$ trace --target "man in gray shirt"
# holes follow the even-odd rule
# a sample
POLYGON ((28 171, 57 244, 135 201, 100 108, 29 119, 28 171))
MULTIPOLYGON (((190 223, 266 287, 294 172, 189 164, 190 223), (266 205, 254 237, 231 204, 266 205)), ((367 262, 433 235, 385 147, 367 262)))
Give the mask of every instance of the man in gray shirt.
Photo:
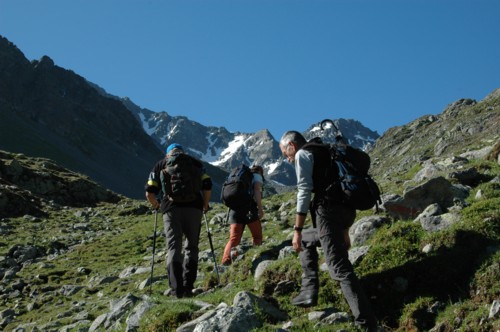
POLYGON ((298 252, 303 272, 303 276, 300 294, 292 300, 292 304, 305 307, 317 305, 319 283, 318 278, 318 254, 315 247, 322 245, 330 275, 333 279, 338 281, 355 319, 355 323, 369 331, 377 331, 377 322, 348 257, 348 249, 350 245, 346 231, 353 223, 356 213, 354 208, 343 205, 338 197, 326 195, 326 187, 335 181, 337 172, 330 167, 330 154, 325 145, 314 143, 308 143, 298 131, 286 131, 280 140, 280 148, 283 155, 290 163, 294 163, 297 180, 297 209, 292 244, 294 249, 298 252), (306 230, 303 237, 302 232, 307 214, 310 209, 312 218, 315 223, 315 228, 306 230))

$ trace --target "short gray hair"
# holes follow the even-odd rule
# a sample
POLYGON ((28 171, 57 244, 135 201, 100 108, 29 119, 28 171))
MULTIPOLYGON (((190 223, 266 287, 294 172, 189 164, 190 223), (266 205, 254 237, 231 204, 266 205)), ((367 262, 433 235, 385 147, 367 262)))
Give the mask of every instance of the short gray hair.
POLYGON ((285 146, 289 144, 291 142, 295 143, 299 148, 301 147, 307 142, 303 135, 297 131, 288 131, 283 134, 280 140, 280 144, 281 146, 285 146))

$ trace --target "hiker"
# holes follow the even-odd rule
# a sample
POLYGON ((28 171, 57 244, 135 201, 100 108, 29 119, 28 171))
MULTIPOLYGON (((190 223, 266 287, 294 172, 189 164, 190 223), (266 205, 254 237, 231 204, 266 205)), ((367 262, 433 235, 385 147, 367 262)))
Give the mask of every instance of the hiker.
POLYGON ((325 188, 335 179, 325 179, 325 168, 330 165, 329 160, 330 156, 328 151, 315 150, 314 153, 306 149, 306 140, 298 131, 286 131, 281 138, 279 145, 285 159, 294 164, 297 178, 297 204, 293 238, 292 243, 294 250, 298 252, 300 261, 303 270, 300 294, 292 299, 291 304, 302 307, 308 307, 317 305, 319 287, 318 272, 318 254, 315 248, 321 244, 331 278, 339 282, 343 294, 348 303, 357 324, 370 331, 376 331, 377 325, 376 319, 366 296, 355 273, 352 265, 348 258, 348 249, 350 243, 347 231, 354 221, 356 213, 354 208, 342 205, 336 199, 325 196, 325 188), (308 210, 310 210, 314 228, 310 228, 302 233, 308 210))
POLYGON ((197 275, 200 232, 201 228, 202 214, 209 210, 209 201, 211 196, 212 180, 204 171, 203 164, 198 160, 184 153, 184 148, 180 144, 174 143, 167 147, 165 157, 156 163, 149 176, 146 187, 146 197, 155 210, 160 210, 163 215, 164 228, 167 242, 167 272, 172 295, 179 298, 192 296, 192 292, 197 275), (167 180, 164 172, 168 170, 169 163, 182 154, 185 159, 191 162, 189 171, 193 176, 192 180, 193 184, 192 195, 188 192, 183 194, 184 199, 179 199, 176 195, 174 186, 169 186, 168 182, 180 181, 173 175, 167 180), (160 193, 164 194, 160 203, 157 198, 160 193), (182 245, 183 235, 186 240, 183 249, 182 245), (182 251, 184 248, 184 256, 182 251))
POLYGON ((223 265, 230 265, 232 262, 231 249, 235 247, 240 243, 245 226, 248 226, 251 233, 253 245, 257 246, 262 244, 263 237, 262 233, 261 220, 263 218, 264 214, 262 203, 262 191, 264 179, 263 172, 263 167, 255 165, 249 168, 252 174, 251 187, 252 188, 251 193, 253 198, 250 203, 249 208, 238 209, 234 210, 229 208, 230 235, 224 251, 221 263, 223 265))

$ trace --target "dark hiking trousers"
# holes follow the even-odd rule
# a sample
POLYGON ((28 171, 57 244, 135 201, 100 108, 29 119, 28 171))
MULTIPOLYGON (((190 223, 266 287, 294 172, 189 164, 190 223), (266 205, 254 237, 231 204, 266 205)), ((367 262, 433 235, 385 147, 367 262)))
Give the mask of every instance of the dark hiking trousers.
POLYGON ((164 226, 167 243, 167 262, 166 260, 168 278, 170 287, 177 297, 182 297, 185 291, 189 291, 193 288, 197 275, 199 247, 199 241, 201 226, 202 210, 191 207, 175 207, 163 215, 164 226), (185 237, 185 242, 183 247, 183 237, 185 237))
POLYGON ((320 246, 319 237, 316 228, 307 228, 302 233, 302 249, 304 250, 299 253, 299 257, 302 269, 301 291, 314 291, 317 295, 319 287, 319 280, 318 273, 319 269, 318 262, 318 253, 316 248, 320 246))
POLYGON ((315 211, 316 219, 316 229, 310 229, 303 232, 302 237, 302 244, 303 250, 299 255, 300 260, 303 271, 301 290, 318 290, 319 285, 318 276, 318 254, 316 249, 320 244, 323 249, 326 262, 331 278, 339 282, 343 294, 350 308, 355 319, 355 323, 372 330, 376 327, 376 319, 373 313, 351 263, 348 258, 348 249, 345 243, 343 232, 345 225, 351 225, 355 217, 355 210, 338 205, 334 205, 327 208, 322 206, 318 206, 315 211))

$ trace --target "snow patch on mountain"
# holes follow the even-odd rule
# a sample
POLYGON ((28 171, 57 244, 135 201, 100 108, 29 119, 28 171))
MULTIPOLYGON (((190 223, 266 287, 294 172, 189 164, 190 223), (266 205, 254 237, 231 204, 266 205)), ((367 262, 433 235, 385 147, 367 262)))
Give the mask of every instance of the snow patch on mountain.
POLYGON ((246 136, 244 135, 236 135, 233 140, 229 143, 227 148, 223 149, 220 155, 220 159, 216 161, 210 163, 215 166, 218 166, 223 163, 230 159, 238 149, 242 146, 244 146, 244 144, 246 140, 246 136))
POLYGON ((220 155, 221 157, 226 149, 227 148, 217 148, 216 146, 217 136, 210 132, 206 138, 209 144, 208 148, 206 153, 200 153, 201 157, 202 160, 214 165, 216 165, 220 155))
POLYGON ((281 160, 279 160, 273 163, 269 163, 268 165, 266 165, 267 172, 268 174, 272 174, 281 164, 281 160))
POLYGON ((154 122, 154 126, 152 127, 150 127, 151 122, 147 121, 147 120, 144 114, 142 112, 138 114, 138 115, 143 128, 146 133, 151 136, 152 135, 156 132, 157 129, 160 124, 160 122, 154 122))
POLYGON ((311 134, 313 132, 321 132, 321 130, 320 126, 313 126, 310 130, 311 134))
POLYGON ((357 135, 353 136, 357 139, 361 141, 366 141, 374 143, 375 141, 375 139, 371 137, 368 137, 357 134, 357 135))

